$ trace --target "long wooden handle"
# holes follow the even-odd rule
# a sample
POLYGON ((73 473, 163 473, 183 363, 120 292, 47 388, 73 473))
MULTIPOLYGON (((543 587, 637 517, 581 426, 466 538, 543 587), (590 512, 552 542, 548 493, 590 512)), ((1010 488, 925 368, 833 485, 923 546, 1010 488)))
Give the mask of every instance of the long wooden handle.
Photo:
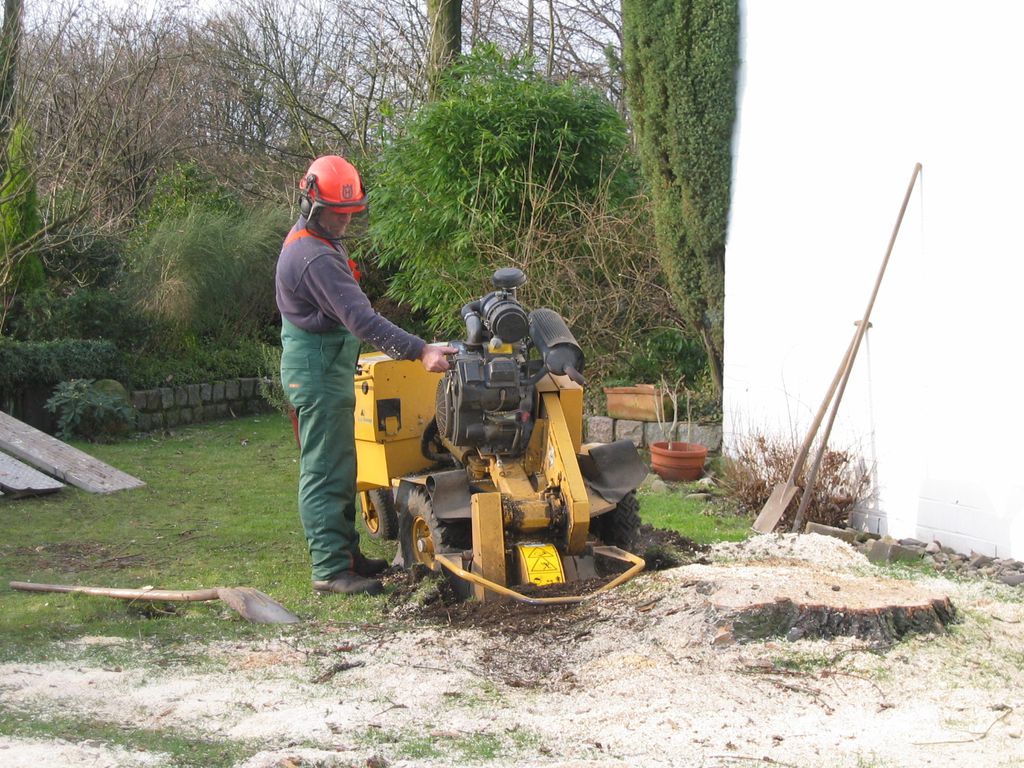
POLYGON ((8 584, 12 589, 31 592, 64 593, 74 593, 110 597, 119 599, 153 601, 181 601, 196 602, 219 600, 219 594, 216 588, 180 591, 143 588, 137 589, 107 588, 71 585, 46 584, 12 581, 8 584))
POLYGON ((846 370, 848 369, 851 363, 851 355, 855 354, 855 348, 859 340, 859 329, 856 330, 846 351, 829 388, 826 393, 810 426, 793 464, 787 483, 789 485, 794 485, 804 465, 820 425, 846 370))
POLYGON ((796 532, 802 523, 816 483, 817 475, 837 412, 852 370, 861 341, 867 330, 871 313, 888 263, 917 179, 922 169, 921 163, 916 163, 897 218, 891 234, 885 255, 864 314, 858 326, 853 343, 842 371, 842 376, 831 411, 829 420, 823 435, 815 461, 802 493, 801 500, 791 530, 796 532))

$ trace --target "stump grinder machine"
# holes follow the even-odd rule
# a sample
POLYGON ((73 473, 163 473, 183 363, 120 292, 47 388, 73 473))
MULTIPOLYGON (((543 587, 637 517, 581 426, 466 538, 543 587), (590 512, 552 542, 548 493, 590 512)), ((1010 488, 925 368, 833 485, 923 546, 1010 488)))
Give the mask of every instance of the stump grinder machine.
POLYGON ((575 603, 622 583, 644 569, 644 561, 628 551, 635 546, 640 526, 636 489, 648 472, 631 441, 626 440, 605 444, 582 444, 584 355, 562 317, 548 308, 527 313, 515 296, 526 279, 522 271, 506 267, 493 274, 494 291, 462 308, 466 335, 445 374, 427 373, 417 361, 394 361, 381 354, 362 354, 357 367, 355 421, 359 491, 364 520, 371 535, 398 540, 397 564, 410 568, 419 563, 434 571, 445 570, 462 596, 485 600, 499 596, 534 603, 575 603), (550 586, 600 578, 600 587, 582 595, 550 586))

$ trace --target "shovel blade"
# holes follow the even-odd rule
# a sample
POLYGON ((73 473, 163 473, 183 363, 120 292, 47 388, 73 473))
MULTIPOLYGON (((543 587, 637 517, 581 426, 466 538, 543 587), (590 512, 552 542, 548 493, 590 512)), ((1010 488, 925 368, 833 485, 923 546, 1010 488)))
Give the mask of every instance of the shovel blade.
POLYGON ((267 595, 253 588, 241 587, 226 588, 222 587, 217 589, 218 597, 244 618, 254 623, 273 624, 291 624, 300 622, 299 618, 282 605, 267 595))
POLYGON ((761 511, 753 524, 752 528, 759 533, 769 533, 774 529, 799 490, 795 484, 791 483, 780 484, 776 485, 761 511))

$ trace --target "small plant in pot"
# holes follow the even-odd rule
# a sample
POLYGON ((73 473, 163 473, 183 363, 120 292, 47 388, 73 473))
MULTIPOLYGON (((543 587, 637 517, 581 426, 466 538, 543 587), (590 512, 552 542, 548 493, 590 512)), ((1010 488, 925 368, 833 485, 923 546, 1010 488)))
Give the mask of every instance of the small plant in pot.
POLYGON ((657 398, 656 403, 659 428, 664 439, 650 444, 652 470, 664 480, 672 481, 695 480, 702 476, 708 450, 706 446, 691 441, 692 425, 691 402, 691 393, 683 384, 685 378, 680 378, 673 387, 669 387, 663 378, 659 389, 672 404, 672 421, 668 422, 663 404, 663 398, 657 398), (685 396, 687 423, 687 437, 686 442, 675 440, 679 413, 678 401, 681 388, 685 396))

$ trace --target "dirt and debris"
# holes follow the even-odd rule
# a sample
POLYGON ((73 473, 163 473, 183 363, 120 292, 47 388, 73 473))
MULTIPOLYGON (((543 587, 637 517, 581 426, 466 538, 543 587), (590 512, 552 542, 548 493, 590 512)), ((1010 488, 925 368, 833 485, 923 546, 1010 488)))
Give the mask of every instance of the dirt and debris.
MULTIPOLYGON (((376 764, 399 768, 437 768, 458 763, 499 768, 605 768, 733 765, 742 761, 808 766, 916 768, 962 762, 1002 768, 1018 765, 1024 738, 1024 697, 1019 682, 1024 640, 1024 604, 1003 584, 887 579, 844 543, 815 536, 780 536, 690 553, 711 560, 642 574, 628 584, 580 605, 540 607, 510 603, 445 605, 433 577, 413 582, 405 573, 391 573, 390 619, 370 626, 294 626, 266 639, 234 640, 218 654, 218 643, 196 643, 197 665, 97 664, 82 639, 57 647, 56 661, 0 663, 0 707, 42 718, 51 712, 244 744, 261 749, 242 763, 245 768, 268 768, 292 762, 330 767, 376 764), (775 593, 797 599, 801 583, 815 601, 841 596, 860 606, 853 587, 859 580, 866 600, 875 588, 905 595, 948 595, 962 620, 952 631, 930 632, 883 644, 840 635, 830 640, 772 638, 742 645, 723 636, 718 609, 756 592, 769 602, 775 593)), ((172 765, 174 758, 98 744, 83 745, 76 756, 68 743, 0 738, 0 763, 58 754, 63 765, 172 765)), ((140 639, 117 640, 137 659, 157 652, 140 639)))
POLYGON ((640 535, 636 549, 646 562, 646 570, 655 571, 677 567, 691 562, 704 563, 710 562, 707 556, 711 548, 707 545, 700 544, 676 532, 655 528, 645 523, 640 530, 640 535))
MULTIPOLYGON (((449 576, 432 573, 421 565, 409 571, 391 569, 382 578, 393 590, 388 602, 406 618, 414 616, 425 621, 451 627, 480 629, 487 632, 515 637, 558 629, 559 625, 576 623, 587 610, 578 605, 534 605, 508 600, 468 601, 449 576), (412 614, 409 609, 408 600, 418 594, 420 598, 419 609, 412 614)), ((676 532, 655 528, 645 524, 641 528, 636 550, 645 559, 647 571, 658 571, 689 563, 707 563, 710 547, 696 542, 676 532)), ((538 588, 531 585, 515 588, 528 597, 579 596, 594 593, 614 578, 615 572, 606 576, 538 588)))

